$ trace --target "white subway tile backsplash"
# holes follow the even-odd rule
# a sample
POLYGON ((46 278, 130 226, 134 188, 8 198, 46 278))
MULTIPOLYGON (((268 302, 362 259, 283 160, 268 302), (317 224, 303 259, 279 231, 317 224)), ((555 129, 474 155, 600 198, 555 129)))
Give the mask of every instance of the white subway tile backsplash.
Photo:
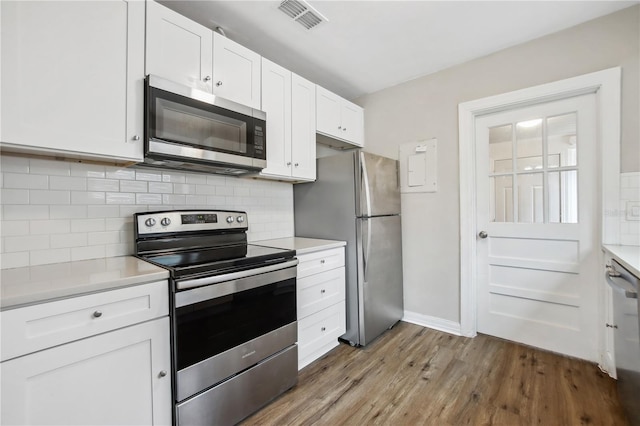
POLYGON ((105 192, 85 191, 71 191, 71 204, 78 205, 76 204, 84 205, 105 204, 105 192))
POLYGON ((29 191, 24 189, 0 189, 0 201, 4 204, 29 204, 29 191))
POLYGON ((2 251, 0 268, 9 268, 133 254, 133 214, 139 212, 188 208, 197 209, 211 208, 248 211, 249 219, 248 240, 253 241, 269 238, 293 236, 293 190, 291 184, 250 179, 133 167, 127 168, 76 162, 29 158, 4 154, 0 159, 0 179, 2 251))
POLYGON ((79 247, 83 247, 87 246, 88 238, 86 233, 71 233, 67 234, 52 235, 50 236, 51 248, 64 248, 79 247))
MULTIPOLYGON (((49 206, 49 219, 81 219, 87 217, 87 205, 81 205, 59 206, 51 205, 53 206, 49 206)), ((41 217, 36 219, 42 219, 41 217)))
POLYGON ((66 219, 62 219, 60 220, 34 220, 30 221, 30 234, 34 235, 45 234, 51 235, 56 234, 60 234, 69 233, 71 230, 71 221, 66 219))
POLYGON ((3 253, 0 257, 0 268, 3 269, 17 268, 22 267, 29 266, 29 256, 30 252, 26 251, 27 252, 3 253))
POLYGON ((4 252, 16 252, 43 249, 49 248, 49 235, 25 235, 23 236, 12 236, 4 237, 4 252))
POLYGON ((87 163, 70 163, 70 175, 72 176, 94 178, 105 178, 105 166, 87 163))
POLYGON ((105 218, 95 218, 91 219, 74 220, 71 224, 71 232, 77 233, 82 232, 84 233, 89 232, 98 232, 106 230, 105 222, 105 218))
POLYGON ((81 177, 57 176, 50 176, 49 183, 49 189, 54 190, 76 190, 83 191, 87 189, 87 178, 81 177))
POLYGON ((120 190, 119 185, 119 180, 109 179, 104 179, 89 178, 87 181, 87 190, 90 191, 104 191, 102 192, 116 191, 116 192, 120 190))
POLYGON ((29 162, 30 164, 30 173, 33 174, 49 175, 66 176, 70 176, 70 166, 68 162, 64 161, 52 160, 35 158, 31 158, 29 162))
POLYGON ((148 187, 148 192, 152 193, 171 194, 173 191, 173 186, 171 183, 161 182, 149 182, 148 187))
POLYGON ((50 207, 43 205, 22 205, 18 204, 12 205, 3 203, 2 209, 3 211, 3 220, 29 220, 48 219, 50 214, 50 207))
POLYGON ((18 173, 22 173, 26 174, 29 173, 29 158, 2 155, 0 158, 0 171, 4 173, 12 173, 10 172, 18 173))
POLYGON ((633 172, 631 173, 622 173, 620 180, 620 243, 623 245, 629 245, 640 246, 640 221, 634 219, 633 213, 626 210, 640 203, 640 172, 633 172))
POLYGON ((121 180, 120 183, 120 191, 123 192, 137 193, 140 192, 148 192, 148 183, 145 181, 137 181, 121 180))
POLYGON ((4 173, 3 187, 6 188, 31 189, 48 189, 49 185, 49 177, 46 175, 37 175, 13 173, 4 173))
POLYGON ((58 205, 66 205, 70 204, 70 191, 46 190, 29 190, 29 194, 30 204, 58 205))

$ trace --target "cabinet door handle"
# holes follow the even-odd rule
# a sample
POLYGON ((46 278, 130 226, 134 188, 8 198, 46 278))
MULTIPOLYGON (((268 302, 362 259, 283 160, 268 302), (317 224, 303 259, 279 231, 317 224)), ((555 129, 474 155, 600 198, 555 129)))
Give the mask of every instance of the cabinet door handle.
POLYGON ((342 128, 342 126, 338 126, 338 129, 341 130, 342 128))
POLYGON ((286 165, 289 166, 291 165, 291 162, 287 162, 286 165))
POLYGON ((161 378, 167 376, 167 371, 165 370, 161 370, 158 375, 161 378))
POLYGON ((347 131, 347 128, 345 127, 341 130, 346 131, 347 131))
POLYGON ((139 135, 134 135, 132 138, 133 141, 139 141, 141 139, 139 135))
POLYGON ((211 80, 211 77, 209 76, 205 76, 203 80, 203 81, 207 82, 211 80))
POLYGON ((321 289, 321 294, 327 293, 326 292, 326 290, 325 289, 321 289))
POLYGON ((321 259, 320 262, 321 264, 325 264, 325 259, 321 259))
POLYGON ((216 84, 217 87, 222 86, 223 82, 221 81, 217 81, 216 84))
POLYGON ((93 317, 96 318, 98 318, 102 316, 102 312, 98 310, 97 310, 93 313, 93 317))
POLYGON ((294 166, 297 167, 299 166, 299 163, 295 163, 294 166))
POLYGON ((322 332, 326 331, 326 327, 322 327, 321 330, 322 331, 324 331, 322 332))

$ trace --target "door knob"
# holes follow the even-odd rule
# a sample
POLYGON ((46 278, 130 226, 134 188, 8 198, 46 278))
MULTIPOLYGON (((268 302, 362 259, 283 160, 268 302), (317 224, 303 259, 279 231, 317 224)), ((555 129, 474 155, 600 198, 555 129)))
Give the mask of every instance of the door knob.
POLYGON ((488 237, 488 235, 486 231, 480 231, 478 235, 480 238, 484 239, 488 237))

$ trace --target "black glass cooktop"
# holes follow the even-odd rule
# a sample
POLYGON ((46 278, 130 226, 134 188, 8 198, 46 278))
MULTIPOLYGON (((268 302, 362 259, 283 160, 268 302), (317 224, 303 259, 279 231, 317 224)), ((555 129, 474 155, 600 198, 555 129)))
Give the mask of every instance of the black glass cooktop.
POLYGON ((265 264, 270 264, 288 260, 295 256, 295 251, 251 244, 240 244, 226 246, 205 248, 153 255, 147 255, 139 256, 143 259, 164 267, 170 271, 172 278, 176 279, 188 277, 190 278, 223 274, 258 267, 265 264))

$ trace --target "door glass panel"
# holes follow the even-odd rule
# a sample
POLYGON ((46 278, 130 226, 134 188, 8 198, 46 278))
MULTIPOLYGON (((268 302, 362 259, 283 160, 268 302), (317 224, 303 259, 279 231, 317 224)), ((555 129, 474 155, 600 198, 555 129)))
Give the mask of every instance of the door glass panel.
POLYGON ((577 166, 577 148, 576 119, 576 113, 562 115, 547 118, 547 128, 548 154, 549 168, 557 167, 558 162, 560 166, 577 166))
POLYGON ((518 222, 523 223, 544 223, 544 202, 543 179, 543 173, 528 173, 517 175, 518 185, 518 222))
POLYGON ((489 217, 491 222, 513 222, 513 180, 512 176, 498 176, 494 177, 490 177, 490 211, 489 217))
POLYGON ((577 170, 569 170, 571 171, 553 172, 548 173, 549 189, 549 223, 578 223, 578 205, 577 170))
POLYGON ((539 170, 543 168, 542 159, 542 119, 535 119, 533 120, 524 121, 516 123, 516 136, 517 144, 516 148, 517 154, 517 158, 516 162, 518 171, 526 171, 539 170))
POLYGON ((512 124, 506 125, 489 128, 489 158, 490 162, 489 167, 489 171, 493 173, 508 172, 513 170, 513 153, 512 130, 512 124))

